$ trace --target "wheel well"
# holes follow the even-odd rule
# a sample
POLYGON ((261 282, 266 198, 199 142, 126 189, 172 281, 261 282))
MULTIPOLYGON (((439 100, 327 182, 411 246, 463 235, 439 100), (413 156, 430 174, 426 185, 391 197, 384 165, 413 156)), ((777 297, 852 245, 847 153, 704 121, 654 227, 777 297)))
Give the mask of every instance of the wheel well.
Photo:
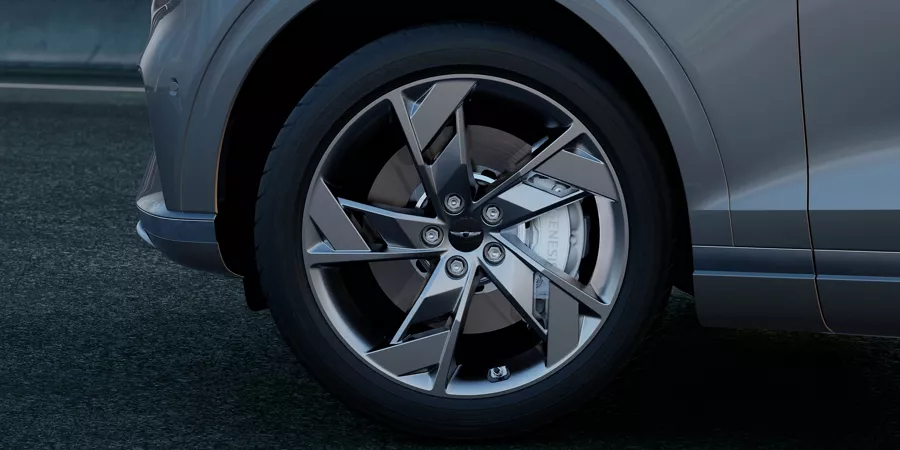
POLYGON ((255 254, 253 241, 254 209, 260 179, 268 153, 284 121, 307 90, 335 64, 358 48, 381 37, 404 28, 436 22, 463 21, 497 24, 518 29, 540 37, 578 56, 616 85, 640 114, 662 155, 666 167, 675 214, 675 284, 682 289, 692 292, 692 263, 689 224, 682 180, 668 136, 654 106, 634 74, 614 49, 592 28, 573 13, 553 0, 536 0, 527 4, 514 0, 453 0, 452 8, 422 7, 418 0, 388 0, 375 2, 362 0, 319 0, 298 15, 270 42, 250 71, 233 106, 224 136, 219 178, 217 232, 225 262, 230 269, 241 275, 255 275, 255 254), (323 38, 328 40, 328 45, 318 45, 323 38))

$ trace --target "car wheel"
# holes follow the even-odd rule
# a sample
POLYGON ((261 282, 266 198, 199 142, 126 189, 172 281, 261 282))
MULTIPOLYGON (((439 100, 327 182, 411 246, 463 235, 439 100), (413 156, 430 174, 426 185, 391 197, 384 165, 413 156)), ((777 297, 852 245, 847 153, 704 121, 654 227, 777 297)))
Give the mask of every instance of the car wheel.
POLYGON ((406 30, 377 40, 344 59, 307 92, 285 123, 268 157, 258 194, 255 235, 260 280, 279 330, 310 374, 344 403, 372 418, 413 433, 450 438, 467 438, 506 435, 549 421, 585 401, 611 380, 639 343, 668 296, 672 231, 666 179, 657 151, 640 119, 612 84, 565 51, 515 30, 470 24, 443 24, 406 30))

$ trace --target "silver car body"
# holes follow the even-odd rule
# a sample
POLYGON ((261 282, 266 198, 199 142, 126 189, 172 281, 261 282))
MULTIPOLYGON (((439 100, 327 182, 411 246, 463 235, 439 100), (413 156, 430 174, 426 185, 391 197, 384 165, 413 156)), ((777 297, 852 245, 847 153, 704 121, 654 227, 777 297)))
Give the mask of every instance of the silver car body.
MULTIPOLYGON (((900 30, 893 19, 900 13, 900 3, 877 0, 684 0, 673 2, 650 0, 557 0, 590 27, 618 53, 644 88, 667 134, 682 179, 692 248, 693 289, 701 322, 706 325, 900 336, 900 143, 900 91, 893 87, 900 74, 900 30)), ((232 0, 185 2, 173 0, 154 16, 154 29, 140 65, 145 82, 156 149, 139 200, 139 233, 173 260, 192 267, 225 273, 239 272, 224 262, 215 223, 220 206, 220 165, 229 118, 246 79, 266 46, 292 21, 301 20, 312 2, 307 0, 232 0)))

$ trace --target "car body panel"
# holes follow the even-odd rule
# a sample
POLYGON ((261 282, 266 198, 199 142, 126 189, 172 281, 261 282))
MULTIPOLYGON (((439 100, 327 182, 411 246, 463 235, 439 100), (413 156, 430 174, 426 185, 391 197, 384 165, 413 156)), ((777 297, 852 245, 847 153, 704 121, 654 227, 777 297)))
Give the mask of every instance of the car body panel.
POLYGON ((652 0, 630 0, 657 30, 678 59, 696 90, 715 134, 729 188, 734 247, 694 245, 694 292, 699 320, 706 326, 763 328, 804 331, 826 331, 816 291, 815 272, 807 212, 807 167, 796 3, 780 0, 687 0, 675 2, 660 2, 652 0))
MULTIPOLYGON (((184 179, 192 179, 191 175, 185 176, 183 161, 187 152, 184 143, 196 95, 211 58, 224 35, 251 0, 222 0, 215 2, 170 2, 164 10, 164 14, 157 14, 153 19, 154 26, 139 65, 144 83, 154 143, 154 151, 137 204, 139 216, 138 233, 148 242, 172 260, 188 267, 229 275, 235 275, 225 266, 215 232, 215 208, 185 208, 182 200, 184 179)), ((213 169, 218 163, 211 159, 210 165, 213 169)))
POLYGON ((622 57, 643 85, 660 116, 668 134, 680 168, 688 204, 692 243, 699 245, 733 245, 728 200, 728 186, 716 142, 705 113, 692 84, 672 52, 656 31, 634 7, 624 1, 601 1, 558 0, 595 29, 622 57))
POLYGON ((810 173, 810 221, 818 272, 818 289, 826 321, 835 332, 900 336, 900 194, 900 92, 895 88, 900 75, 900 32, 895 21, 900 13, 900 3, 877 0, 840 1, 836 0, 799 0, 800 40, 810 173))
POLYGON ((199 88, 191 118, 192 124, 188 129, 185 138, 185 148, 190 149, 183 157, 184 173, 190 175, 190 179, 185 179, 181 205, 188 210, 217 211, 217 182, 223 138, 231 109, 245 79, 259 55, 282 28, 312 2, 308 0, 290 1, 254 1, 243 12, 220 43, 219 49, 211 60, 202 84, 199 88))
POLYGON ((807 173, 797 32, 796 8, 793 2, 781 0, 680 0, 676 2, 661 2, 654 0, 631 0, 661 35, 679 60, 698 94, 714 131, 728 181, 735 246, 762 247, 810 248, 809 229, 807 219, 807 173))
POLYGON ((828 0, 800 2, 801 36, 805 102, 810 165, 810 209, 812 232, 816 248, 825 249, 887 251, 900 251, 900 150, 900 91, 895 88, 900 75, 900 39, 896 19, 900 14, 900 3, 877 0, 860 0, 852 2, 828 0))
POLYGON ((160 18, 152 33, 139 65, 143 77, 158 163, 166 205, 171 211, 214 213, 215 209, 204 207, 185 207, 182 198, 185 192, 192 192, 191 188, 186 189, 181 185, 186 179, 190 180, 195 175, 184 176, 184 158, 186 153, 185 136, 192 121, 191 114, 196 96, 207 69, 209 61, 215 53, 219 43, 232 24, 251 0, 218 0, 214 2, 180 2, 164 16, 160 18))

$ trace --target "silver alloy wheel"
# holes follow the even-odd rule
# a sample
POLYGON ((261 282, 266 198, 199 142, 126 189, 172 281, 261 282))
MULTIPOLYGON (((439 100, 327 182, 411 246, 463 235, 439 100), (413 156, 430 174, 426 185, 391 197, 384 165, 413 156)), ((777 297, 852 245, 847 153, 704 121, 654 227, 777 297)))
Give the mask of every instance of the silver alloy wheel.
POLYGON ((467 74, 427 78, 395 89, 363 108, 336 134, 315 171, 304 209, 303 226, 304 262, 316 301, 336 334, 362 361, 395 382, 432 395, 456 397, 491 396, 522 388, 553 373, 577 355, 596 334, 614 307, 625 270, 628 250, 627 216, 619 182, 598 141, 578 118, 548 96, 519 83, 495 77, 467 74), (393 127, 399 125, 429 207, 414 204, 404 210, 341 197, 327 181, 331 172, 340 170, 341 150, 358 135, 357 128, 371 125, 374 116, 387 110, 393 127), (476 181, 469 156, 465 102, 478 95, 511 98, 545 118, 550 135, 533 143, 529 156, 485 186, 476 181), (491 363, 509 374, 499 382, 481 368, 458 363, 457 344, 483 277, 505 296, 529 330, 537 336, 537 345, 518 355, 491 363), (335 272, 345 265, 402 260, 429 261, 429 274, 397 329, 374 335, 349 303, 367 300, 348 297, 347 281, 335 272), (521 240, 521 226, 557 209, 575 204, 590 210, 592 241, 582 255, 590 258, 571 274, 521 240), (440 228, 443 239, 436 246, 422 243, 423 232, 430 227, 440 228), (484 251, 487 245, 501 245, 506 254, 499 262, 487 262, 484 251), (483 219, 485 206, 497 206, 503 214, 493 226, 483 219), (462 198, 463 211, 447 211, 445 201, 451 194, 462 198), (466 272, 452 277, 447 263, 465 261, 466 272), (452 130, 448 139, 438 139, 444 130, 452 130))

